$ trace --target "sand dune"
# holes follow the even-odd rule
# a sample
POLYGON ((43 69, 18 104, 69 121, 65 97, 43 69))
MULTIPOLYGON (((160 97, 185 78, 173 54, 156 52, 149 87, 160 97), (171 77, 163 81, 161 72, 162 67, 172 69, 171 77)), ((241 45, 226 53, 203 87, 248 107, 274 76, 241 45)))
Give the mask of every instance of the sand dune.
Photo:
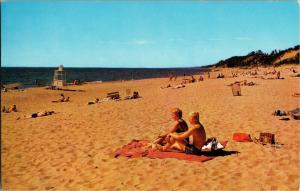
MULTIPOLYGON (((71 102, 63 103, 52 103, 51 101, 59 98, 60 91, 46 90, 42 88, 35 88, 27 89, 23 92, 12 91, 0 94, 2 105, 16 104, 20 111, 16 113, 1 114, 2 172, 2 185, 4 190, 12 189, 41 190, 87 189, 96 190, 218 190, 299 190, 299 120, 282 121, 277 117, 273 116, 272 112, 277 109, 290 110, 299 107, 300 98, 290 96, 295 92, 300 92, 299 79, 290 77, 290 72, 285 66, 280 69, 285 80, 264 80, 257 78, 240 77, 236 78, 212 79, 208 80, 206 76, 204 81, 190 84, 180 89, 160 89, 171 82, 165 78, 83 85, 69 88, 85 90, 85 92, 64 92, 65 96, 71 96, 71 102), (208 137, 215 136, 222 140, 229 140, 226 150, 237 151, 241 153, 222 157, 218 157, 205 163, 189 162, 175 159, 123 158, 113 158, 110 153, 133 139, 152 139, 172 124, 170 117, 170 110, 173 106, 182 108, 185 120, 189 111, 199 111, 201 121, 205 127, 208 137), (277 141, 284 144, 282 148, 278 149, 253 143, 241 143, 232 141, 233 132, 241 132, 250 133, 252 137, 258 137, 260 132, 266 132, 275 133, 277 141), (87 106, 87 101, 93 101, 96 97, 103 98, 109 91, 119 91, 123 98, 128 88, 141 94, 142 98, 134 100, 112 101, 87 106), (245 78, 258 84, 257 86, 242 86, 242 96, 234 97, 228 84, 245 78), (59 113, 53 115, 34 119, 16 120, 18 116, 44 110, 54 110, 59 113)), ((230 73, 229 69, 223 69, 225 74, 230 73)), ((210 73, 214 77, 219 71, 210 73)), ((181 76, 176 81, 171 84, 179 83, 181 76)))

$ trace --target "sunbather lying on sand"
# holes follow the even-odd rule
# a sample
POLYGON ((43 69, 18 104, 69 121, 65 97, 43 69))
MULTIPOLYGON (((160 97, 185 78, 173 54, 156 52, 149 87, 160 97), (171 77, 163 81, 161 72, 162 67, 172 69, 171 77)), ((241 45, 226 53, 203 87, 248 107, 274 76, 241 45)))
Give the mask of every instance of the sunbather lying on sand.
POLYGON ((172 87, 172 89, 176 89, 185 87, 185 85, 184 84, 180 84, 178 85, 174 85, 176 86, 172 87))
POLYGON ((140 98, 139 93, 136 91, 134 91, 132 96, 129 96, 125 97, 125 101, 127 99, 135 99, 140 98))
POLYGON ((293 75, 290 76, 293 77, 300 77, 300 73, 293 75))
POLYGON ((218 74, 217 78, 224 78, 225 77, 224 74, 220 73, 222 74, 218 74))
MULTIPOLYGON (((34 118, 39 117, 51 115, 55 113, 55 111, 42 111, 44 112, 39 112, 33 113, 30 115, 24 115, 24 119, 34 118)), ((21 119, 21 117, 18 117, 17 120, 21 119)))
POLYGON ((92 102, 88 102, 88 106, 89 105, 100 103, 105 102, 112 100, 120 101, 119 100, 121 99, 116 99, 109 97, 105 97, 107 98, 102 98, 101 100, 98 98, 94 99, 96 100, 92 102))
POLYGON ((288 111, 279 110, 275 110, 273 113, 273 115, 278 116, 286 116, 288 115, 297 120, 300 120, 300 108, 296 108, 296 109, 288 111))
POLYGON ((95 104, 99 103, 100 102, 99 98, 96 98, 94 102, 88 102, 88 105, 95 104))
POLYGON ((237 83, 242 86, 244 85, 245 86, 251 86, 255 85, 255 83, 251 81, 252 82, 247 82, 247 80, 243 80, 241 81, 236 81, 233 83, 232 83, 229 85, 227 86, 231 86, 236 83, 237 83))
POLYGON ((192 125, 192 127, 188 129, 189 130, 182 133, 171 133, 167 135, 167 144, 161 148, 164 151, 170 148, 173 149, 177 149, 184 152, 188 154, 199 154, 201 151, 203 145, 205 144, 206 140, 206 134, 203 126, 199 121, 199 113, 197 112, 191 112, 189 116, 189 120, 192 125), (188 143, 185 139, 189 137, 190 136, 191 136, 193 140, 193 144, 188 143))
MULTIPOLYGON (((187 131, 188 129, 187 123, 182 119, 182 111, 178 108, 175 108, 171 109, 171 116, 175 123, 173 125, 169 131, 163 134, 158 136, 151 144, 151 145, 154 149, 157 145, 163 145, 167 143, 167 142, 166 138, 168 134, 175 132, 177 133, 181 133, 187 131)), ((186 140, 188 141, 188 137, 186 140)))
POLYGON ((172 87, 169 83, 167 86, 162 86, 161 89, 163 89, 167 88, 172 87))
POLYGON ((300 97, 300 93, 293 93, 292 96, 296 97, 300 97))
POLYGON ((186 83, 181 82, 183 83, 176 85, 172 86, 169 84, 167 86, 163 87, 161 87, 161 89, 170 88, 171 87, 172 89, 176 89, 185 87, 184 83, 185 84, 186 83))
POLYGON ((6 108, 4 105, 1 110, 4 114, 5 113, 17 112, 17 110, 16 105, 12 105, 12 106, 6 108))

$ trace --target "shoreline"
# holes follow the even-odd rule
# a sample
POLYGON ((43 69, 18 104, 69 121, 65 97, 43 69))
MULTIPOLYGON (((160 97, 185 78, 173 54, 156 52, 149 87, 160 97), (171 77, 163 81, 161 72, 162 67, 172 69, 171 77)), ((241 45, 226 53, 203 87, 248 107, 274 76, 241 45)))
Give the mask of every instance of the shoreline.
MULTIPOLYGON (((300 65, 296 63, 294 64, 289 64, 278 66, 259 66, 231 67, 220 66, 218 67, 210 66, 212 67, 198 67, 206 71, 200 71, 195 72, 194 76, 200 75, 204 75, 208 72, 217 72, 223 70, 230 70, 234 71, 239 70, 249 70, 257 68, 266 69, 273 68, 292 67, 296 67, 300 65)), ((165 75, 161 75, 163 76, 154 77, 150 77, 131 79, 127 79, 121 80, 123 79, 109 80, 94 80, 82 82, 84 84, 102 83, 119 82, 127 81, 142 80, 148 79, 165 78, 169 78, 169 76, 165 75)), ((12 82, 7 84, 3 84, 1 85, 8 86, 9 86, 13 84, 20 84, 21 89, 36 88, 43 88, 51 86, 52 85, 24 85, 20 82, 12 82)), ((68 82, 68 84, 66 87, 71 85, 72 87, 72 82, 68 82)), ((190 68, 173 68, 176 69, 192 69, 190 68)), ((176 77, 181 77, 184 75, 179 75, 176 77)), ((174 69, 172 68, 163 68, 166 69, 174 69)), ((137 69, 135 68, 129 68, 132 69, 137 69)), ((188 75, 186 76, 190 76, 192 75, 188 75)), ((82 68, 77 68, 80 69, 82 68)), ((155 69, 157 68, 152 68, 155 69)))
MULTIPOLYGON (((157 78, 166 77, 172 75, 181 75, 185 74, 190 75, 196 75, 202 72, 207 71, 207 68, 196 67, 198 68, 167 68, 163 69, 149 68, 92 68, 78 68, 74 69, 70 68, 65 70, 67 82, 71 83, 75 80, 80 80, 84 82, 102 81, 105 82, 127 80, 136 79, 140 79, 157 78)), ((2 69, 2 84, 7 85, 17 83, 22 83, 26 87, 32 87, 40 85, 43 86, 51 85, 52 83, 54 70, 47 68, 12 68, 8 69, 6 68, 2 69)))
MULTIPOLYGON (((169 76, 162 76, 160 77, 155 77, 143 78, 137 79, 121 80, 117 80, 103 81, 99 80, 91 81, 82 82, 82 84, 78 85, 74 85, 73 83, 69 83, 65 86, 62 87, 66 87, 66 88, 71 86, 75 86, 75 87, 87 84, 94 84, 111 83, 125 82, 132 81, 146 80, 157 79, 162 79, 169 78, 169 76)), ((32 86, 22 86, 22 83, 18 82, 14 82, 9 84, 4 84, 2 85, 7 86, 15 84, 20 84, 21 89, 36 88, 44 88, 52 86, 50 85, 32 86)), ((201 72, 199 73, 193 75, 194 76, 202 75, 206 72, 201 72)), ((176 77, 181 78, 185 76, 178 76, 176 77)), ((189 75, 185 77, 190 77, 191 75, 189 75)))

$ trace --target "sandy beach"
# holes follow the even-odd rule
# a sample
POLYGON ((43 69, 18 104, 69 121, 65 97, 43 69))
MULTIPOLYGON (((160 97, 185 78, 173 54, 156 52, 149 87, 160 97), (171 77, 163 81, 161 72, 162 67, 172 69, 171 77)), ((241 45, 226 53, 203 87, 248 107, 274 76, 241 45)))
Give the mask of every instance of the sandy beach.
MULTIPOLYGON (((178 77, 176 81, 171 81, 167 78, 162 78, 127 81, 109 82, 67 87, 71 89, 84 90, 84 92, 65 92, 40 88, 30 88, 23 91, 8 91, 1 94, 1 104, 7 106, 16 104, 19 111, 12 113, 1 113, 1 157, 2 186, 4 190, 112 190, 295 190, 299 190, 300 171, 299 160, 300 132, 299 121, 292 119, 285 121, 271 114, 278 109, 287 111, 299 107, 300 97, 291 96, 296 92, 300 93, 300 78, 291 77, 290 66, 283 66, 279 69, 285 80, 266 80, 240 76, 236 78, 228 77, 232 70, 226 69, 219 71, 211 72, 211 80, 204 76, 204 81, 188 84, 184 88, 176 89, 167 88, 161 90, 161 86, 178 84, 183 77, 178 77), (217 158, 203 163, 172 159, 128 158, 123 157, 117 158, 112 157, 111 153, 118 148, 134 139, 152 139, 170 127, 172 123, 169 110, 174 107, 180 107, 183 112, 183 118, 187 121, 188 112, 198 111, 208 137, 216 137, 220 140, 229 140, 226 150, 240 153, 217 158), (275 134, 276 141, 284 145, 279 149, 250 142, 246 143, 232 141, 232 135, 237 132, 248 133, 253 137, 258 137, 260 132, 269 132, 275 134), (126 94, 126 89, 139 92, 142 98, 131 100, 109 101, 98 104, 86 105, 90 101, 94 101, 96 97, 104 98, 108 92, 119 91, 123 98, 126 94), (255 82, 255 86, 242 86, 242 96, 233 96, 228 84, 245 79, 255 82), (54 110, 58 114, 32 119, 15 120, 24 115, 43 110, 54 110), (59 98, 60 92, 70 97, 71 102, 61 103, 51 103, 59 98), (214 77, 222 71, 226 78, 218 79, 214 77)), ((299 72, 300 67, 294 66, 299 72)))

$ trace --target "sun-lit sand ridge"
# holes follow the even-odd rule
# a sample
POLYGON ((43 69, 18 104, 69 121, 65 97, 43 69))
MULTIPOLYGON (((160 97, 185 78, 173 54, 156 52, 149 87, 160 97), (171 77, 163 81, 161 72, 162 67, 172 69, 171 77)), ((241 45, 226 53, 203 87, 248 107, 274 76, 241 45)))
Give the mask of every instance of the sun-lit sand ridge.
MULTIPOLYGON (((226 190, 255 190, 262 189, 299 190, 299 120, 282 121, 277 117, 273 116, 272 112, 277 109, 290 110, 299 107, 299 98, 290 96, 295 92, 300 92, 299 78, 288 77, 291 73, 284 65, 281 69, 284 80, 266 80, 242 77, 207 80, 207 75, 203 82, 188 84, 185 88, 177 89, 160 89, 170 82, 166 78, 119 82, 112 82, 97 84, 90 84, 69 88, 86 90, 86 92, 64 92, 66 96, 71 96, 71 103, 52 103, 51 101, 59 98, 60 91, 53 91, 42 88, 32 88, 22 92, 9 92, 0 94, 2 105, 16 104, 20 112, 1 115, 2 140, 2 164, 1 168, 3 189, 91 189, 154 190, 161 189, 184 190, 207 190, 211 189, 226 190), (183 118, 187 120, 187 116, 190 111, 199 111, 201 121, 205 127, 208 137, 215 136, 222 140, 229 140, 227 150, 238 151, 241 153, 223 157, 219 157, 204 163, 182 161, 177 159, 121 158, 112 158, 110 152, 134 139, 151 139, 167 128, 172 124, 169 112, 171 107, 180 107, 183 111, 183 118), (259 132, 268 132, 275 133, 277 141, 284 144, 283 148, 277 149, 253 143, 239 143, 231 140, 233 132, 244 132, 258 138, 259 132), (120 91, 122 97, 128 88, 139 91, 141 99, 121 101, 117 102, 112 101, 88 106, 87 102, 92 101, 97 97, 102 98, 110 91, 120 91), (257 86, 242 86, 242 96, 234 97, 228 84, 241 79, 256 82, 257 86), (34 119, 16 120, 21 115, 44 110, 56 110, 58 114, 34 119)), ((216 76, 217 72, 212 72, 211 77, 216 76)), ((179 83, 180 77, 172 84, 179 83)))

